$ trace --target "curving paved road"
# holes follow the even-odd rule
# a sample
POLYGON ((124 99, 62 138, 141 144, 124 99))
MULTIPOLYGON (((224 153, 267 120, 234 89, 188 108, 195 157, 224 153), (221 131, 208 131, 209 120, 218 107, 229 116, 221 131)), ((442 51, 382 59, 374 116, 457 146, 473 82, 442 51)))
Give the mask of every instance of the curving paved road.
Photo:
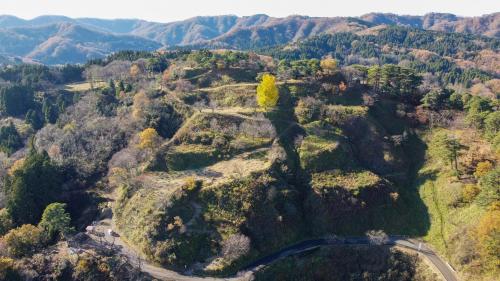
MULTIPOLYGON (((243 269, 242 272, 254 272, 258 270, 262 267, 283 258, 301 253, 323 246, 346 245, 370 245, 370 240, 365 237, 345 237, 347 238, 327 239, 321 239, 307 240, 283 249, 276 253, 260 259, 243 269)), ((402 236, 389 236, 388 240, 383 244, 386 245, 403 247, 414 252, 420 253, 432 263, 440 272, 443 278, 447 281, 459 281, 459 280, 454 270, 425 244, 415 240, 406 238, 402 236)))
MULTIPOLYGON (((130 247, 126 244, 118 237, 111 237, 106 234, 105 239, 110 242, 119 247, 120 252, 128 258, 134 264, 140 264, 141 271, 148 274, 157 279, 167 281, 175 280, 184 281, 216 281, 251 280, 254 273, 263 267, 283 258, 295 255, 315 249, 322 246, 349 245, 370 245, 370 240, 366 237, 353 237, 326 239, 313 239, 300 242, 282 249, 277 252, 262 258, 254 262, 241 270, 236 277, 225 278, 203 277, 186 275, 154 265, 143 259, 130 247)), ((459 281, 455 271, 442 259, 423 243, 403 236, 389 236, 384 245, 403 247, 411 251, 422 254, 428 260, 432 263, 446 281, 459 281)))

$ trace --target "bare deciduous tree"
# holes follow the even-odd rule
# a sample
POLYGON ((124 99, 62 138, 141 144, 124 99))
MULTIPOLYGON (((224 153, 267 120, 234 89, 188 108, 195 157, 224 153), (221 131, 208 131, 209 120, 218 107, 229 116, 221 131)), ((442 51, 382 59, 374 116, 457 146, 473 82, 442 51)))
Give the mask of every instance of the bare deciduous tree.
POLYGON ((222 242, 222 254, 225 259, 230 262, 234 261, 248 253, 250 249, 250 240, 247 236, 240 234, 234 234, 227 239, 222 242))
POLYGON ((197 109, 200 112, 202 112, 203 109, 207 107, 207 106, 206 102, 202 100, 203 101, 198 101, 193 104, 193 108, 197 109))
POLYGON ((378 246, 387 244, 389 242, 389 238, 387 234, 384 231, 380 230, 371 230, 365 233, 368 239, 370 244, 374 245, 378 245, 378 246))
POLYGON ((285 162, 287 158, 286 152, 282 146, 277 143, 279 142, 275 141, 272 146, 271 150, 269 154, 269 158, 270 162, 274 163, 277 162, 285 162))
POLYGON ((183 93, 187 93, 194 90, 195 87, 188 81, 186 80, 178 80, 176 83, 176 91, 183 93))
POLYGON ((133 133, 134 129, 127 112, 120 112, 117 116, 105 117, 100 114, 95 107, 96 99, 96 95, 89 94, 84 97, 75 105, 68 109, 65 114, 60 116, 60 124, 67 124, 61 127, 54 125, 49 125, 40 130, 36 136, 35 146, 40 150, 44 150, 49 152, 52 159, 61 164, 67 167, 73 167, 80 176, 87 177, 97 172, 104 171, 107 167, 107 162, 113 153, 126 145, 125 140, 133 133))
POLYGON ((146 156, 144 152, 136 147, 134 144, 114 154, 110 161, 108 163, 108 168, 110 169, 118 167, 119 168, 123 168, 128 170, 137 167, 138 163, 145 160, 146 156))
POLYGON ((212 113, 216 111, 214 110, 217 109, 218 105, 215 101, 211 100, 209 103, 209 105, 208 105, 212 111, 212 113))
POLYGON ((276 135, 276 131, 274 127, 270 121, 268 120, 259 121, 253 120, 244 120, 239 126, 239 131, 242 135, 243 134, 256 138, 254 137, 274 138, 276 135))

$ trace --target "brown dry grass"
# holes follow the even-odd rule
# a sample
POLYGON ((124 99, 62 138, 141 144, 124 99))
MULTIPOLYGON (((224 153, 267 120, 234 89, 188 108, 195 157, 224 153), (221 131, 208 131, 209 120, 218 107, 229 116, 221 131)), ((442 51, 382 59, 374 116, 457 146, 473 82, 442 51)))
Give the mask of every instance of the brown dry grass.
MULTIPOLYGON (((90 82, 84 82, 82 83, 77 83, 69 84, 65 85, 64 89, 73 92, 80 92, 87 91, 92 89, 92 86, 90 82)), ((106 86, 108 84, 105 82, 97 82, 95 83, 94 84, 94 88, 101 88, 106 86)))
POLYGON ((145 188, 172 190, 180 187, 185 184, 188 179, 194 179, 203 181, 205 185, 216 185, 239 178, 243 178, 247 177, 252 173, 265 170, 269 168, 270 164, 268 160, 268 156, 269 148, 264 148, 253 151, 240 154, 228 160, 220 161, 210 166, 198 169, 167 173, 163 172, 145 173, 138 178, 142 183, 145 188), (257 154, 263 157, 251 157, 257 154))

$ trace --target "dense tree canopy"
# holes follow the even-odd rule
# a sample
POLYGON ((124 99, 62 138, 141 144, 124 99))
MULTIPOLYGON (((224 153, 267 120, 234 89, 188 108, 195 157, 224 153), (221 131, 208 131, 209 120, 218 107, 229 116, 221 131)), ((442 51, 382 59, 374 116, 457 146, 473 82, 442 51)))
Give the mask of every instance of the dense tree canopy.
POLYGON ((15 116, 23 115, 30 109, 34 106, 34 92, 30 87, 13 85, 13 86, 0 87, 0 112, 6 115, 15 116))
POLYGON ((21 168, 17 169, 12 176, 8 176, 5 180, 5 189, 7 197, 7 209, 15 224, 18 225, 29 223, 34 224, 38 223, 46 206, 56 199, 61 189, 61 183, 62 179, 57 167, 54 165, 46 152, 39 153, 31 149, 21 168))
POLYGON ((446 89, 437 89, 431 91, 424 96, 421 101, 423 105, 424 106, 431 109, 436 110, 446 108, 446 106, 450 104, 451 103, 450 101, 451 91, 446 89))
POLYGON ((477 227, 477 237, 479 241, 480 246, 480 250, 484 258, 485 265, 493 269, 494 270, 500 266, 500 209, 491 209, 482 217, 477 227))
POLYGON ((476 68, 462 68, 452 61, 444 57, 457 55, 463 52, 473 52, 485 49, 498 49, 500 45, 500 40, 496 39, 456 33, 450 33, 436 32, 407 27, 390 26, 373 35, 359 35, 349 32, 342 32, 317 36, 300 42, 291 48, 281 46, 265 48, 261 51, 278 59, 289 61, 309 59, 320 59, 327 56, 331 56, 341 65, 348 65, 362 63, 372 65, 396 64, 402 61, 410 68, 419 73, 428 72, 435 74, 445 83, 463 83, 469 85, 476 77, 483 81, 494 78, 491 74, 476 68), (410 54, 403 51, 405 49, 419 49, 438 54, 425 60, 419 60, 410 54), (391 47, 398 51, 391 53, 384 51, 385 47, 391 47))
POLYGON ((395 65, 389 64, 381 66, 373 66, 368 69, 368 84, 380 92, 409 101, 415 100, 415 96, 411 96, 416 93, 416 88, 420 85, 421 79, 413 70, 395 65))
POLYGON ((30 109, 26 114, 25 118, 25 122, 33 127, 33 129, 37 130, 43 127, 44 123, 44 121, 40 115, 36 110, 30 109))
POLYGON ((288 78, 292 78, 296 79, 301 77, 305 77, 309 76, 314 75, 320 70, 320 61, 317 59, 311 59, 309 60, 295 60, 293 61, 281 60, 278 65, 278 73, 281 77, 288 78))
POLYGON ((43 230, 46 241, 50 242, 58 236, 56 235, 61 235, 61 236, 69 234, 73 230, 70 225, 71 219, 68 213, 66 213, 66 204, 60 203, 52 203, 46 207, 42 215, 41 221, 38 226, 43 230))
POLYGON ((7 211, 7 209, 0 209, 0 237, 7 233, 13 226, 13 224, 10 216, 7 211))
POLYGON ((0 280, 18 281, 22 281, 23 279, 16 268, 15 268, 13 259, 4 257, 0 257, 0 280))
POLYGON ((479 129, 483 129, 485 120, 487 116, 491 113, 492 107, 489 100, 478 96, 474 96, 466 103, 465 107, 467 111, 466 121, 470 124, 479 129))
POLYGON ((5 153, 9 154, 14 152, 23 146, 23 142, 17 130, 12 122, 11 122, 6 126, 4 126, 0 128, 0 151, 2 151, 5 153))
POLYGON ((450 163, 451 167, 458 171, 458 156, 460 155, 461 151, 467 148, 459 142, 456 138, 448 136, 445 132, 441 132, 436 134, 433 139, 431 145, 430 150, 434 155, 438 157, 445 162, 450 163))
POLYGON ((12 230, 4 236, 3 240, 4 240, 7 247, 7 250, 10 255, 16 257, 20 257, 29 256, 33 254, 41 247, 42 237, 42 230, 39 228, 30 224, 25 224, 21 226, 12 230))
POLYGON ((481 192, 477 198, 478 203, 484 206, 488 206, 493 203, 500 202, 500 168, 495 168, 497 169, 492 170, 483 176, 480 180, 481 192))

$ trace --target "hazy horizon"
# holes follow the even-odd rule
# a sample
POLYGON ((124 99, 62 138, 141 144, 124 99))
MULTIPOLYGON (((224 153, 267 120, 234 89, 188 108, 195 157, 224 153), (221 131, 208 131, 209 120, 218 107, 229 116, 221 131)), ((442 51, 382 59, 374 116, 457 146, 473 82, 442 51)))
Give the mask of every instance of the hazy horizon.
POLYGON ((284 17, 292 15, 299 15, 315 17, 360 16, 371 12, 390 13, 401 15, 423 15, 429 13, 449 13, 461 16, 471 17, 500 12, 500 1, 487 0, 465 1, 455 1, 447 0, 439 1, 427 0, 411 3, 404 1, 396 1, 386 0, 374 1, 366 0, 332 1, 325 3, 321 0, 300 1, 296 0, 266 0, 256 0, 252 1, 244 0, 215 0, 211 1, 195 0, 186 0, 178 2, 164 1, 160 3, 154 0, 144 0, 140 2, 110 0, 106 1, 91 0, 83 1, 74 0, 61 2, 57 0, 47 0, 42 3, 38 0, 3 0, 0 9, 0 15, 11 15, 27 20, 42 16, 50 15, 64 16, 74 18, 127 19, 138 19, 159 22, 168 22, 188 19, 197 16, 212 16, 225 15, 248 16, 256 14, 266 14, 273 17, 284 17))

